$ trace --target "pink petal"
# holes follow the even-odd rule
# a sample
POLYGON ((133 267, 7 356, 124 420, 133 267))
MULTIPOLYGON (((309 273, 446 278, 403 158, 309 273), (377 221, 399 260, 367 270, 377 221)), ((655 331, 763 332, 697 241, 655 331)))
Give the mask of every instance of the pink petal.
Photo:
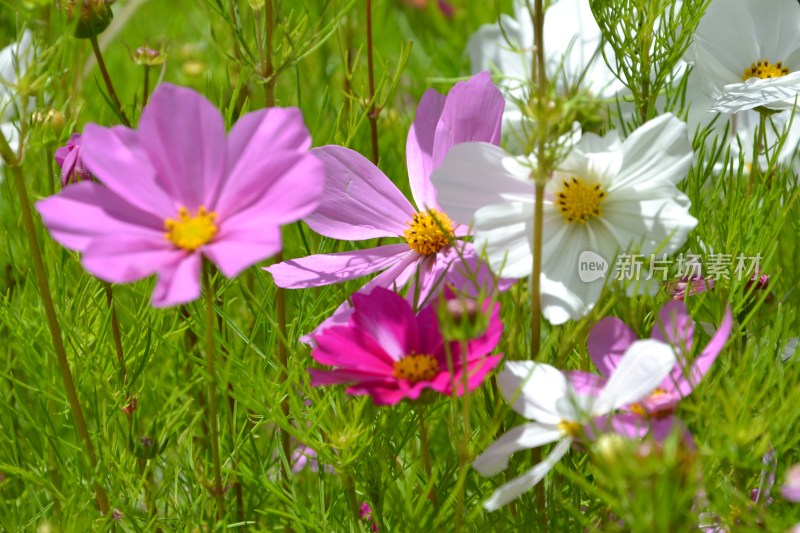
POLYGON ((718 330, 693 363, 691 367, 691 375, 687 379, 682 372, 676 384, 677 391, 682 397, 686 397, 703 378, 710 368, 725 345, 731 333, 732 325, 732 313, 730 307, 728 307, 722 322, 718 330))
POLYGON ((357 240, 393 236, 402 236, 409 222, 416 211, 395 185, 374 165, 358 153, 343 147, 330 145, 311 150, 323 162, 327 176, 324 193, 319 208, 305 220, 314 231, 329 237, 346 240, 357 240))
MULTIPOLYGON (((326 177, 321 163, 307 152, 311 140, 298 109, 271 108, 247 114, 235 124, 228 138, 227 171, 229 177, 213 208, 221 215, 226 217, 261 200, 268 190, 273 197, 273 208, 281 206, 284 199, 292 198, 292 204, 297 204, 295 197, 302 196, 320 197, 326 177), (302 182, 305 187, 297 187, 298 182, 302 182), (294 167, 302 161, 301 168, 294 167)), ((310 209, 316 208, 316 202, 310 209)), ((300 215, 305 216, 310 210, 300 215)))
POLYGON ((671 345, 676 348, 676 352, 680 360, 683 359, 691 352, 694 330, 694 322, 688 312, 684 301, 669 301, 662 308, 659 313, 657 322, 654 325, 651 333, 651 337, 671 345))
POLYGON ((316 346, 311 355, 318 363, 345 369, 392 377, 394 361, 367 332, 353 325, 332 327, 325 330, 322 334, 314 335, 316 346))
POLYGON ((396 361, 415 351, 419 345, 419 335, 416 317, 411 307, 402 296, 390 290, 379 287, 375 287, 369 294, 355 293, 352 297, 353 306, 355 310, 352 320, 355 327, 362 329, 374 339, 392 359, 396 361))
POLYGON ((226 167, 226 134, 223 119, 218 109, 205 98, 193 90, 162 82, 154 92, 140 119, 138 138, 156 170, 158 183, 180 205, 193 212, 201 205, 209 207, 216 197, 216 191, 223 186, 226 167))
POLYGON ((449 92, 436 129, 431 169, 435 170, 440 167, 450 149, 455 145, 466 142, 485 142, 498 145, 500 141, 502 117, 506 101, 493 82, 489 72, 481 72, 464 82, 459 82, 449 92))
POLYGON ((201 293, 200 276, 202 263, 200 254, 191 252, 176 263, 167 266, 158 272, 158 279, 152 297, 151 302, 154 307, 166 307, 186 303, 197 299, 201 293))
POLYGON ((344 282, 348 280, 364 276, 389 267, 402 261, 403 257, 412 253, 406 244, 392 244, 364 250, 349 251, 330 254, 320 254, 286 261, 264 268, 272 275, 277 286, 291 289, 312 287, 344 282))
POLYGON ((576 370, 565 372, 566 376, 576 393, 583 396, 597 396, 604 387, 607 380, 603 377, 596 374, 576 370))
POLYGON ((186 252, 174 249, 162 242, 155 242, 137 237, 131 237, 122 235, 94 239, 84 252, 82 263, 87 271, 99 278, 112 283, 129 283, 149 276, 169 267, 184 256, 186 252))
POLYGON ((362 386, 367 383, 376 381, 381 384, 391 385, 395 381, 392 377, 384 375, 378 375, 361 371, 346 369, 337 369, 329 371, 325 371, 314 369, 307 370, 311 376, 311 386, 318 386, 333 385, 347 383, 357 383, 362 386))
POLYGON ((221 234, 233 227, 236 232, 246 227, 254 231, 260 226, 266 225, 277 226, 299 220, 313 211, 318 207, 324 186, 325 176, 321 162, 310 153, 294 152, 285 152, 265 158, 263 164, 249 169, 251 173, 250 188, 246 193, 241 190, 239 196, 222 198, 226 203, 219 208, 221 234))
POLYGON ((591 358, 598 370, 606 376, 610 376, 613 372, 629 345, 638 339, 635 333, 621 320, 615 317, 605 317, 592 328, 587 340, 587 348, 591 358))
POLYGON ((121 198, 131 205, 155 216, 162 220, 174 216, 176 209, 174 201, 157 182, 156 172, 139 141, 140 137, 133 130, 120 126, 106 128, 91 124, 86 124, 82 138, 81 155, 87 167, 96 178, 121 198))
POLYGON ((433 89, 428 89, 422 97, 417 107, 415 119, 409 131, 406 149, 409 182, 415 203, 420 209, 429 208, 439 209, 436 197, 436 190, 430 180, 430 176, 433 171, 433 154, 436 129, 445 103, 446 97, 433 89))
POLYGON ((58 194, 37 202, 36 208, 54 239, 65 247, 83 252, 97 238, 135 237, 165 243, 163 220, 133 206, 112 192, 109 188, 90 182, 80 182, 64 189, 58 194))
MULTIPOLYGON (((442 338, 437 311, 438 304, 434 303, 423 308, 417 315, 417 320, 419 336, 418 353, 426 354, 436 356, 440 363, 446 363, 442 338)), ((441 367, 446 369, 446 366, 441 367)))
POLYGON ((254 234, 232 235, 223 240, 213 242, 200 250, 202 254, 214 263, 226 277, 232 279, 239 275, 245 269, 262 260, 267 259, 281 250, 281 235, 279 227, 274 228, 264 228, 259 235, 254 234))
MULTIPOLYGON (((487 375, 494 369, 495 369, 502 359, 503 355, 494 355, 480 358, 472 361, 468 364, 467 371, 467 387, 468 391, 473 391, 483 383, 487 375)), ((456 396, 462 396, 464 393, 463 378, 463 370, 455 373, 456 392, 456 396)), ((451 389, 451 383, 448 382, 448 386, 446 390, 440 391, 444 394, 452 394, 451 389)))

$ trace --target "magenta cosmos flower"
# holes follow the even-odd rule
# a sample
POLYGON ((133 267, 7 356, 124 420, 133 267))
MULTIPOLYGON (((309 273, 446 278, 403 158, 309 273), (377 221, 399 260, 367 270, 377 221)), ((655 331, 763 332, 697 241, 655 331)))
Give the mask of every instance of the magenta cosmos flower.
POLYGON ((455 383, 455 394, 459 396, 464 393, 463 381, 466 370, 468 391, 474 390, 500 361, 501 355, 488 356, 500 340, 502 325, 499 318, 499 303, 487 311, 490 315, 488 327, 482 335, 466 342, 466 354, 462 355, 461 342, 451 342, 446 346, 439 328, 435 302, 425 307, 417 314, 403 297, 389 290, 377 287, 368 294, 357 293, 352 296, 354 311, 347 326, 333 326, 313 336, 316 346, 311 355, 320 364, 336 367, 329 371, 309 369, 313 386, 352 383, 346 391, 350 394, 369 394, 377 405, 393 405, 404 399, 417 399, 424 390, 429 388, 442 394, 451 395, 455 383), (448 350, 453 362, 448 362, 448 350), (453 375, 448 371, 452 363, 453 375))
POLYGON ((230 278, 281 249, 280 225, 300 219, 315 209, 324 186, 324 172, 320 161, 308 152, 311 140, 298 109, 264 108, 241 117, 227 137, 222 115, 208 100, 191 90, 162 83, 141 115, 138 131, 119 126, 108 128, 88 123, 81 140, 80 158, 99 183, 84 181, 65 188, 59 194, 38 202, 36 206, 53 238, 66 247, 81 252, 84 268, 97 277, 112 283, 129 283, 156 273, 158 280, 151 299, 154 306, 170 306, 194 300, 200 295, 200 272, 203 257, 214 263, 224 275, 230 278))
POLYGON ((54 157, 61 170, 61 182, 62 186, 77 182, 91 179, 91 174, 85 165, 81 156, 81 134, 75 132, 70 138, 65 146, 59 147, 55 152, 54 157))
MULTIPOLYGON (((730 336, 732 324, 732 315, 729 308, 720 327, 691 365, 687 365, 687 355, 691 353, 693 345, 694 323, 688 313, 685 303, 681 301, 669 301, 661 310, 651 333, 651 338, 671 345, 676 353, 677 363, 671 372, 653 392, 642 401, 624 408, 625 413, 614 416, 612 423, 615 431, 629 437, 636 438, 642 437, 651 429, 655 440, 661 441, 668 436, 675 424, 683 424, 673 416, 678 403, 692 392, 708 371, 730 336)), ((605 376, 612 375, 628 347, 639 339, 627 325, 616 317, 605 317, 591 330, 587 343, 588 352, 598 370, 605 376)), ((601 389, 606 379, 597 375, 574 371, 571 376, 577 389, 582 389, 589 392, 601 389)))
MULTIPOLYGON (((468 226, 454 224, 438 205, 436 190, 429 179, 433 171, 439 167, 450 148, 456 144, 469 141, 499 142, 504 99, 485 71, 454 86, 446 97, 431 89, 424 93, 407 139, 407 159, 410 187, 416 206, 411 204, 392 181, 372 163, 355 151, 339 146, 329 145, 311 151, 323 162, 328 178, 318 210, 303 220, 316 232, 330 238, 352 241, 381 238, 402 238, 405 242, 330 254, 315 255, 283 262, 267 268, 279 287, 296 289, 333 284, 383 271, 362 289, 367 292, 374 287, 402 287, 418 274, 416 293, 420 302, 424 302, 430 293, 444 281, 460 288, 469 285, 470 273, 477 271, 478 255, 470 242, 455 240, 458 251, 451 241, 468 235, 468 226), (460 251, 468 269, 459 264, 460 251)), ((340 323, 348 316, 339 309, 340 323)))

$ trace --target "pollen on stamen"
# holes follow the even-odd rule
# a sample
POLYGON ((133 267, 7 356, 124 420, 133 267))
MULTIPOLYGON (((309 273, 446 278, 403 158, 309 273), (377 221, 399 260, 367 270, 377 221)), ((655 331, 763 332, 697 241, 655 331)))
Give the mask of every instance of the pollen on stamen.
POLYGON ((432 355, 411 353, 394 363, 393 374, 395 378, 409 380, 412 384, 422 381, 430 381, 439 374, 439 363, 432 355))
POLYGON ((589 219, 602 215, 602 204, 606 194, 600 184, 587 184, 583 178, 571 176, 571 180, 562 180, 563 187, 558 193, 557 207, 566 221, 570 223, 586 223, 589 219))
POLYGON ((211 241, 218 231, 216 224, 216 213, 207 211, 204 206, 200 206, 194 216, 190 215, 188 210, 184 207, 179 208, 177 219, 165 219, 164 226, 166 230, 165 237, 179 248, 189 251, 194 251, 211 241))
POLYGON ((424 255, 428 255, 437 253, 448 244, 449 240, 454 236, 453 222, 447 215, 432 209, 426 212, 415 213, 412 220, 408 223, 409 227, 405 230, 404 235, 410 249, 424 255))
POLYGON ((755 63, 752 63, 750 67, 744 70, 743 76, 743 80, 747 80, 751 78, 769 79, 774 78, 779 78, 787 75, 791 72, 781 61, 774 64, 767 60, 760 60, 755 63))

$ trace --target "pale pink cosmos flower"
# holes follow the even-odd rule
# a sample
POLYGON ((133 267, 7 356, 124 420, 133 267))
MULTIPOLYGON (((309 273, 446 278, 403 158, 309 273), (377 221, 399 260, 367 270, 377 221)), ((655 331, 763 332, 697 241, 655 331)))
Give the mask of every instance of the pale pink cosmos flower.
POLYGON ((439 328, 435 302, 425 307, 417 315, 404 297, 378 286, 368 294, 357 293, 352 296, 354 311, 347 326, 333 326, 313 336, 316 346, 311 355, 318 362, 335 368, 328 371, 309 369, 314 386, 351 383, 346 393, 360 395, 369 394, 377 405, 393 405, 404 399, 416 400, 426 388, 445 395, 463 395, 465 372, 467 388, 470 392, 480 385, 486 376, 500 361, 501 355, 488 355, 498 344, 502 331, 498 303, 485 311, 490 314, 489 325, 483 334, 466 342, 466 353, 462 355, 462 344, 458 342, 445 342, 439 328))
MULTIPOLYGON (((682 422, 675 417, 674 413, 680 400, 689 395, 707 373, 730 336, 732 324, 732 315, 729 307, 718 330, 691 365, 687 365, 687 356, 692 350, 695 325, 683 301, 669 301, 662 308, 651 333, 651 338, 672 346, 678 359, 672 370, 648 396, 636 403, 623 407, 624 414, 615 415, 611 421, 614 431, 632 438, 641 438, 651 430, 655 440, 661 442, 669 435, 675 425, 682 427, 682 422)), ((639 340, 635 333, 621 320, 615 317, 605 317, 590 332, 587 343, 588 352, 595 365, 604 376, 612 376, 628 347, 639 340)), ((569 376, 578 391, 585 393, 601 390, 607 378, 575 370, 569 376)), ((687 443, 692 443, 690 434, 684 433, 687 443)), ((605 426, 605 421, 598 421, 598 425, 605 426)))
MULTIPOLYGON (((441 209, 430 176, 441 164, 450 148, 459 143, 479 140, 495 144, 499 143, 504 100, 488 73, 483 72, 464 82, 456 84, 446 97, 431 89, 423 95, 407 139, 407 164, 411 191, 416 205, 412 205, 391 180, 373 164, 357 152, 340 146, 329 145, 311 151, 323 162, 328 178, 319 208, 304 220, 316 232, 327 237, 349 241, 390 238, 402 238, 405 242, 330 254, 320 254, 283 262, 267 268, 279 287, 297 289, 338 283, 383 271, 361 289, 367 293, 375 287, 403 287, 417 274, 415 293, 420 303, 445 282, 460 288, 471 284, 468 278, 478 270, 478 256, 472 244, 458 239, 467 235, 469 227, 453 223, 441 209), (460 253, 468 268, 461 264, 460 253)), ((345 303, 325 325, 345 323, 350 315, 345 303)), ((486 278, 490 274, 485 267, 480 270, 486 278)))
POLYGON ((81 252, 83 265, 91 274, 111 283, 128 283, 156 274, 158 278, 151 302, 157 307, 181 304, 196 299, 201 293, 200 274, 203 257, 213 262, 226 277, 233 278, 250 266, 281 250, 280 224, 294 222, 317 207, 325 179, 321 162, 308 152, 311 140, 298 108, 272 108, 252 112, 240 118, 226 138, 224 119, 216 107, 195 91, 162 83, 141 115, 138 131, 120 126, 108 128, 88 123, 81 138, 81 159, 99 183, 84 181, 65 188, 58 194, 35 204, 53 238, 67 248, 81 252))
POLYGON ((796 464, 789 469, 786 474, 785 482, 781 489, 781 495, 785 500, 795 502, 800 502, 800 464, 796 464))

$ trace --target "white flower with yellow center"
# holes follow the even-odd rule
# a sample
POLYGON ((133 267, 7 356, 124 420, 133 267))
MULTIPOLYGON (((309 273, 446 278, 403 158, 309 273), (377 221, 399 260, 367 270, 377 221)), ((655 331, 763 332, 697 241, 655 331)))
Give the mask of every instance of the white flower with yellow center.
MULTIPOLYGON (((0 133, 15 153, 19 148, 19 126, 12 121, 17 115, 26 111, 17 95, 17 83, 24 74, 33 56, 32 35, 29 30, 25 30, 20 37, 19 41, 11 44, 0 50, 0 133)), ((0 168, 4 161, 0 158, 0 168)), ((3 176, 0 172, 0 181, 3 176)))
MULTIPOLYGON (((558 83, 560 91, 564 91, 579 84, 600 98, 613 98, 624 86, 608 68, 599 50, 601 43, 601 32, 593 16, 588 0, 559 0, 552 3, 545 13, 544 47, 546 56, 548 77, 558 83)), ((506 105, 503 116, 503 131, 510 134, 509 141, 513 143, 517 136, 524 136, 525 128, 522 123, 527 120, 520 109, 519 102, 528 100, 528 82, 531 78, 532 52, 534 48, 534 29, 526 0, 515 0, 514 5, 515 16, 501 15, 498 24, 485 24, 471 37, 467 48, 473 73, 489 70, 503 75, 499 85, 504 94, 506 105)), ((605 53, 613 58, 613 50, 607 46, 605 53)))
POLYGON ((713 98, 712 110, 727 113, 762 107, 774 110, 792 109, 800 89, 800 4, 795 0, 712 0, 696 31, 693 50, 695 70, 703 79, 704 90, 713 98))
POLYGON ((508 431, 476 458, 472 466, 482 474, 488 476, 494 475, 508 468, 509 457, 515 452, 556 442, 549 456, 522 475, 498 488, 483 505, 487 511, 493 511, 515 499, 541 481, 570 448, 573 442, 582 437, 583 428, 591 424, 594 418, 606 415, 625 405, 637 402, 648 396, 667 376, 675 365, 676 355, 670 346, 656 339, 634 341, 625 351, 612 375, 595 397, 578 392, 563 373, 551 366, 528 361, 507 362, 504 369, 497 377, 498 386, 511 408, 524 417, 536 421, 523 424, 508 431))
MULTIPOLYGON (((602 278, 582 282, 580 275, 581 253, 589 251, 600 255, 612 266, 617 254, 635 245, 642 254, 674 252, 683 245, 689 232, 698 222, 689 213, 690 200, 675 187, 687 174, 693 154, 684 123, 668 113, 650 121, 621 142, 614 136, 601 137, 585 134, 547 184, 544 200, 542 267, 541 281, 543 314, 554 325, 585 316, 599 299, 603 285, 602 278)), ((478 250, 485 249, 490 267, 504 277, 519 278, 530 276, 532 271, 534 189, 530 178, 531 168, 498 147, 484 143, 466 143, 454 147, 431 178, 439 191, 439 203, 457 223, 474 224, 475 244, 478 250)), ((611 268, 605 275, 615 274, 611 268)))

